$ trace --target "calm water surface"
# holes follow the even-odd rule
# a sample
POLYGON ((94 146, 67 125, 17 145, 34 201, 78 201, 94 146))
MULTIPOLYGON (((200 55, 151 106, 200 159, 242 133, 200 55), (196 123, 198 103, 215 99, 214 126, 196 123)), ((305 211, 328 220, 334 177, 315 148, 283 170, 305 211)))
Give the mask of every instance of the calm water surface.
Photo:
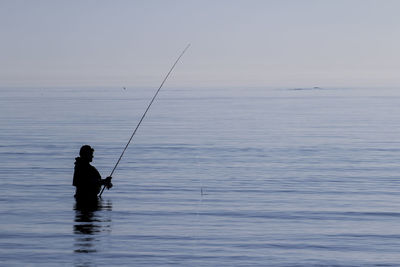
POLYGON ((109 174, 153 94, 153 88, 0 88, 0 171, 2 184, 0 198, 0 266, 400 266, 400 89, 357 89, 339 88, 304 90, 249 88, 187 88, 177 89, 165 87, 154 104, 113 176, 114 188, 105 192, 97 209, 83 210, 76 206, 73 196, 72 178, 74 161, 82 144, 90 144, 96 149, 93 163, 104 177, 109 174))

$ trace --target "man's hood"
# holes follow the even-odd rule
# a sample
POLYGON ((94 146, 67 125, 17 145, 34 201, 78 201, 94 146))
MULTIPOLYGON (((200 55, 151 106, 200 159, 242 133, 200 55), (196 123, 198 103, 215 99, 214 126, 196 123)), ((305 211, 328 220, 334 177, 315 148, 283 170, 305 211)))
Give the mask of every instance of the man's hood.
POLYGON ((77 157, 75 158, 76 162, 75 160, 75 165, 88 165, 89 163, 88 161, 81 158, 82 157, 77 157))

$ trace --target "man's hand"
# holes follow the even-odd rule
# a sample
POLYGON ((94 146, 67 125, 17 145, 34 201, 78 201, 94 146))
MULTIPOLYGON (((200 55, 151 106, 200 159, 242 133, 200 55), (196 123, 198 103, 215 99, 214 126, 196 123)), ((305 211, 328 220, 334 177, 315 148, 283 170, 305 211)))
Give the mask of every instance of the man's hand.
POLYGON ((106 187, 108 190, 112 188, 113 186, 113 184, 111 182, 107 184, 106 187))
POLYGON ((113 184, 111 182, 112 177, 110 176, 106 178, 104 182, 105 185, 107 189, 109 189, 113 187, 113 184))

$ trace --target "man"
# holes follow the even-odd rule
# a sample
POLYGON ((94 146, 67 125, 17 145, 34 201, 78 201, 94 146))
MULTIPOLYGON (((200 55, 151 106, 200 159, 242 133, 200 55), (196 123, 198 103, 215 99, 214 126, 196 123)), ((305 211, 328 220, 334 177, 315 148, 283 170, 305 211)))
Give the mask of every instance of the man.
POLYGON ((113 186, 111 182, 112 177, 107 177, 106 179, 102 179, 99 173, 95 167, 89 163, 92 162, 94 149, 88 145, 83 145, 80 150, 80 157, 76 157, 75 166, 73 180, 73 184, 76 188, 76 192, 75 197, 78 200, 83 200, 88 201, 93 200, 97 200, 97 196, 101 190, 101 186, 104 185, 109 189, 113 186))

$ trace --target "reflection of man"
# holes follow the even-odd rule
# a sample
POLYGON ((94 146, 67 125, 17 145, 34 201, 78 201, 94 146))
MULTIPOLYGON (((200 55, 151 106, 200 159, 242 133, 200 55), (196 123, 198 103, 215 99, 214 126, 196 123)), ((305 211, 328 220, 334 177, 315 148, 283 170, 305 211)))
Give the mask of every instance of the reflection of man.
POLYGON ((112 186, 111 177, 107 177, 106 179, 102 179, 97 169, 89 163, 92 162, 94 149, 87 145, 83 145, 80 150, 80 157, 77 157, 75 163, 75 167, 73 179, 73 184, 76 188, 76 192, 75 197, 78 200, 96 200, 97 196, 101 189, 101 185, 105 185, 109 190, 112 186))
MULTIPOLYGON (((110 233, 111 231, 111 220, 110 213, 112 210, 112 204, 110 201, 104 202, 100 199, 89 203, 77 201, 74 206, 75 214, 75 222, 73 228, 73 233, 75 234, 74 253, 90 253, 97 252, 99 247, 103 247, 102 237, 105 232, 110 233), (102 235, 98 234, 102 233, 102 235)), ((93 264, 88 257, 88 262, 76 264, 76 266, 90 266, 93 264)))

